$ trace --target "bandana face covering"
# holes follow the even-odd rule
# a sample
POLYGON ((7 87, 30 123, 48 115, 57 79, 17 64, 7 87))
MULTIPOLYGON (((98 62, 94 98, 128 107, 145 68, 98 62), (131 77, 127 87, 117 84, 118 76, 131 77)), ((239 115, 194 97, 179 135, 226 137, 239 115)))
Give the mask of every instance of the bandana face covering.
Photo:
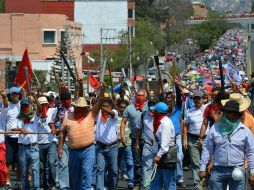
POLYGON ((102 112, 101 115, 101 119, 103 123, 104 121, 104 124, 107 120, 109 116, 109 115, 102 112))
POLYGON ((41 106, 42 112, 41 118, 42 116, 42 118, 46 118, 47 116, 48 108, 48 104, 42 104, 41 106))
POLYGON ((28 104, 24 104, 22 105, 21 106, 21 111, 25 113, 29 112, 29 105, 28 104))
POLYGON ((53 100, 51 103, 50 101, 49 107, 52 108, 56 105, 55 104, 53 100))
POLYGON ((228 119, 224 114, 223 116, 220 120, 219 122, 220 126, 220 128, 219 129, 222 135, 223 137, 224 135, 224 137, 232 134, 232 133, 238 125, 240 121, 238 120, 233 121, 228 119))
POLYGON ((17 118, 23 121, 25 123, 23 124, 27 124, 31 122, 29 121, 33 118, 34 112, 32 109, 32 106, 31 106, 27 104, 23 104, 22 106, 21 104, 21 108, 20 113, 17 118))
POLYGON ((163 115, 156 112, 154 114, 154 122, 153 120, 154 129, 153 133, 156 134, 162 119, 167 116, 166 115, 166 114, 163 115))
POLYGON ((64 100, 60 102, 62 103, 62 104, 66 109, 70 108, 71 104, 71 100, 64 100))
POLYGON ((144 103, 145 105, 146 98, 141 96, 136 96, 136 99, 135 106, 137 110, 142 110, 144 107, 144 103))

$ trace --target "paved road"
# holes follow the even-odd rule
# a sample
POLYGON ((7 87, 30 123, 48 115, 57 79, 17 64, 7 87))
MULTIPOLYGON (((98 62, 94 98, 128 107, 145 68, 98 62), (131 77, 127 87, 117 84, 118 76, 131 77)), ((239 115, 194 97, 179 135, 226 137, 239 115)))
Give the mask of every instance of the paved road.
MULTIPOLYGON (((184 177, 185 183, 187 187, 185 188, 179 188, 179 190, 183 190, 181 189, 188 190, 193 190, 194 188, 192 175, 191 170, 187 170, 189 171, 184 171, 184 177)), ((117 190, 127 190, 127 182, 122 180, 121 179, 118 183, 118 185, 117 190)))
MULTIPOLYGON (((179 190, 182 189, 189 190, 193 190, 194 188, 193 182, 192 175, 190 170, 186 171, 184 171, 184 177, 185 183, 187 187, 185 188, 179 188, 179 190)), ((118 183, 118 185, 117 190, 127 190, 127 181, 123 181, 121 178, 118 183)), ((16 184, 15 183, 14 179, 15 180, 16 179, 14 170, 12 173, 11 180, 12 178, 12 185, 16 184)))

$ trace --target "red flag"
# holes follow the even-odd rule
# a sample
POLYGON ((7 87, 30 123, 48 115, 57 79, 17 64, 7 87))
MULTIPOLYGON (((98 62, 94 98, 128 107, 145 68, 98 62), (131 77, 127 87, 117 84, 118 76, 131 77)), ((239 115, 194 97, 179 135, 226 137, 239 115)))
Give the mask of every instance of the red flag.
POLYGON ((89 81, 91 86, 95 89, 99 87, 100 85, 100 84, 96 78, 91 74, 89 76, 89 81))
POLYGON ((24 71, 24 67, 27 67, 28 73, 28 80, 31 87, 33 73, 32 70, 32 66, 28 56, 28 53, 27 48, 24 52, 23 57, 21 62, 16 76, 14 82, 18 84, 23 88, 25 89, 27 93, 29 93, 28 86, 26 80, 25 74, 24 71))

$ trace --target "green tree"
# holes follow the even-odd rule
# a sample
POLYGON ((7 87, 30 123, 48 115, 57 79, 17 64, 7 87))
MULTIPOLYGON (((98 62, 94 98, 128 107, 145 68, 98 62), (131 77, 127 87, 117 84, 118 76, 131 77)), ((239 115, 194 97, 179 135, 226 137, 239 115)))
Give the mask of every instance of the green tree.
POLYGON ((0 0, 0 13, 5 13, 5 0, 0 0))
MULTIPOLYGON (((63 52, 74 74, 76 75, 75 68, 75 64, 76 64, 75 60, 74 55, 71 49, 71 42, 70 37, 68 31, 68 27, 66 27, 66 31, 61 33, 61 41, 59 41, 57 46, 56 51, 54 58, 54 63, 53 65, 55 68, 56 73, 59 77, 61 82, 64 81, 64 85, 68 85, 68 75, 69 71, 64 63, 60 54, 61 50, 63 52), (62 72, 62 64, 64 68, 64 72, 62 72)), ((69 73, 70 81, 70 91, 74 92, 75 88, 75 85, 74 81, 70 75, 69 73)), ((54 79, 53 72, 51 72, 51 80, 53 80, 54 79)))
POLYGON ((251 11, 251 13, 254 13, 254 2, 252 2, 251 11))
MULTIPOLYGON (((57 84, 54 82, 47 82, 45 81, 46 75, 48 73, 41 71, 43 70, 34 70, 35 73, 37 77, 39 82, 40 82, 42 92, 52 91, 56 91, 58 90, 57 88, 57 84)), ((33 84, 36 84, 37 86, 37 80, 36 82, 35 78, 33 78, 33 84)), ((34 90, 36 90, 35 88, 34 90)))

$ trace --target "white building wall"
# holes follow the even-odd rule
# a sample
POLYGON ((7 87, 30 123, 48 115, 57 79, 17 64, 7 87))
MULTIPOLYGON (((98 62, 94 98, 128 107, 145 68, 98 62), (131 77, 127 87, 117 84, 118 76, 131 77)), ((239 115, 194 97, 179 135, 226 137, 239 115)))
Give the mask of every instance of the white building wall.
MULTIPOLYGON (((127 0, 106 0, 102 1, 98 0, 76 0, 75 3, 74 13, 75 21, 82 23, 84 33, 83 44, 100 44, 101 38, 101 28, 103 28, 103 38, 117 37, 120 31, 128 31, 128 9, 127 0), (115 30, 105 30, 108 29, 116 29, 115 30)), ((119 42, 116 40, 103 40, 103 43, 115 44, 119 42)))

